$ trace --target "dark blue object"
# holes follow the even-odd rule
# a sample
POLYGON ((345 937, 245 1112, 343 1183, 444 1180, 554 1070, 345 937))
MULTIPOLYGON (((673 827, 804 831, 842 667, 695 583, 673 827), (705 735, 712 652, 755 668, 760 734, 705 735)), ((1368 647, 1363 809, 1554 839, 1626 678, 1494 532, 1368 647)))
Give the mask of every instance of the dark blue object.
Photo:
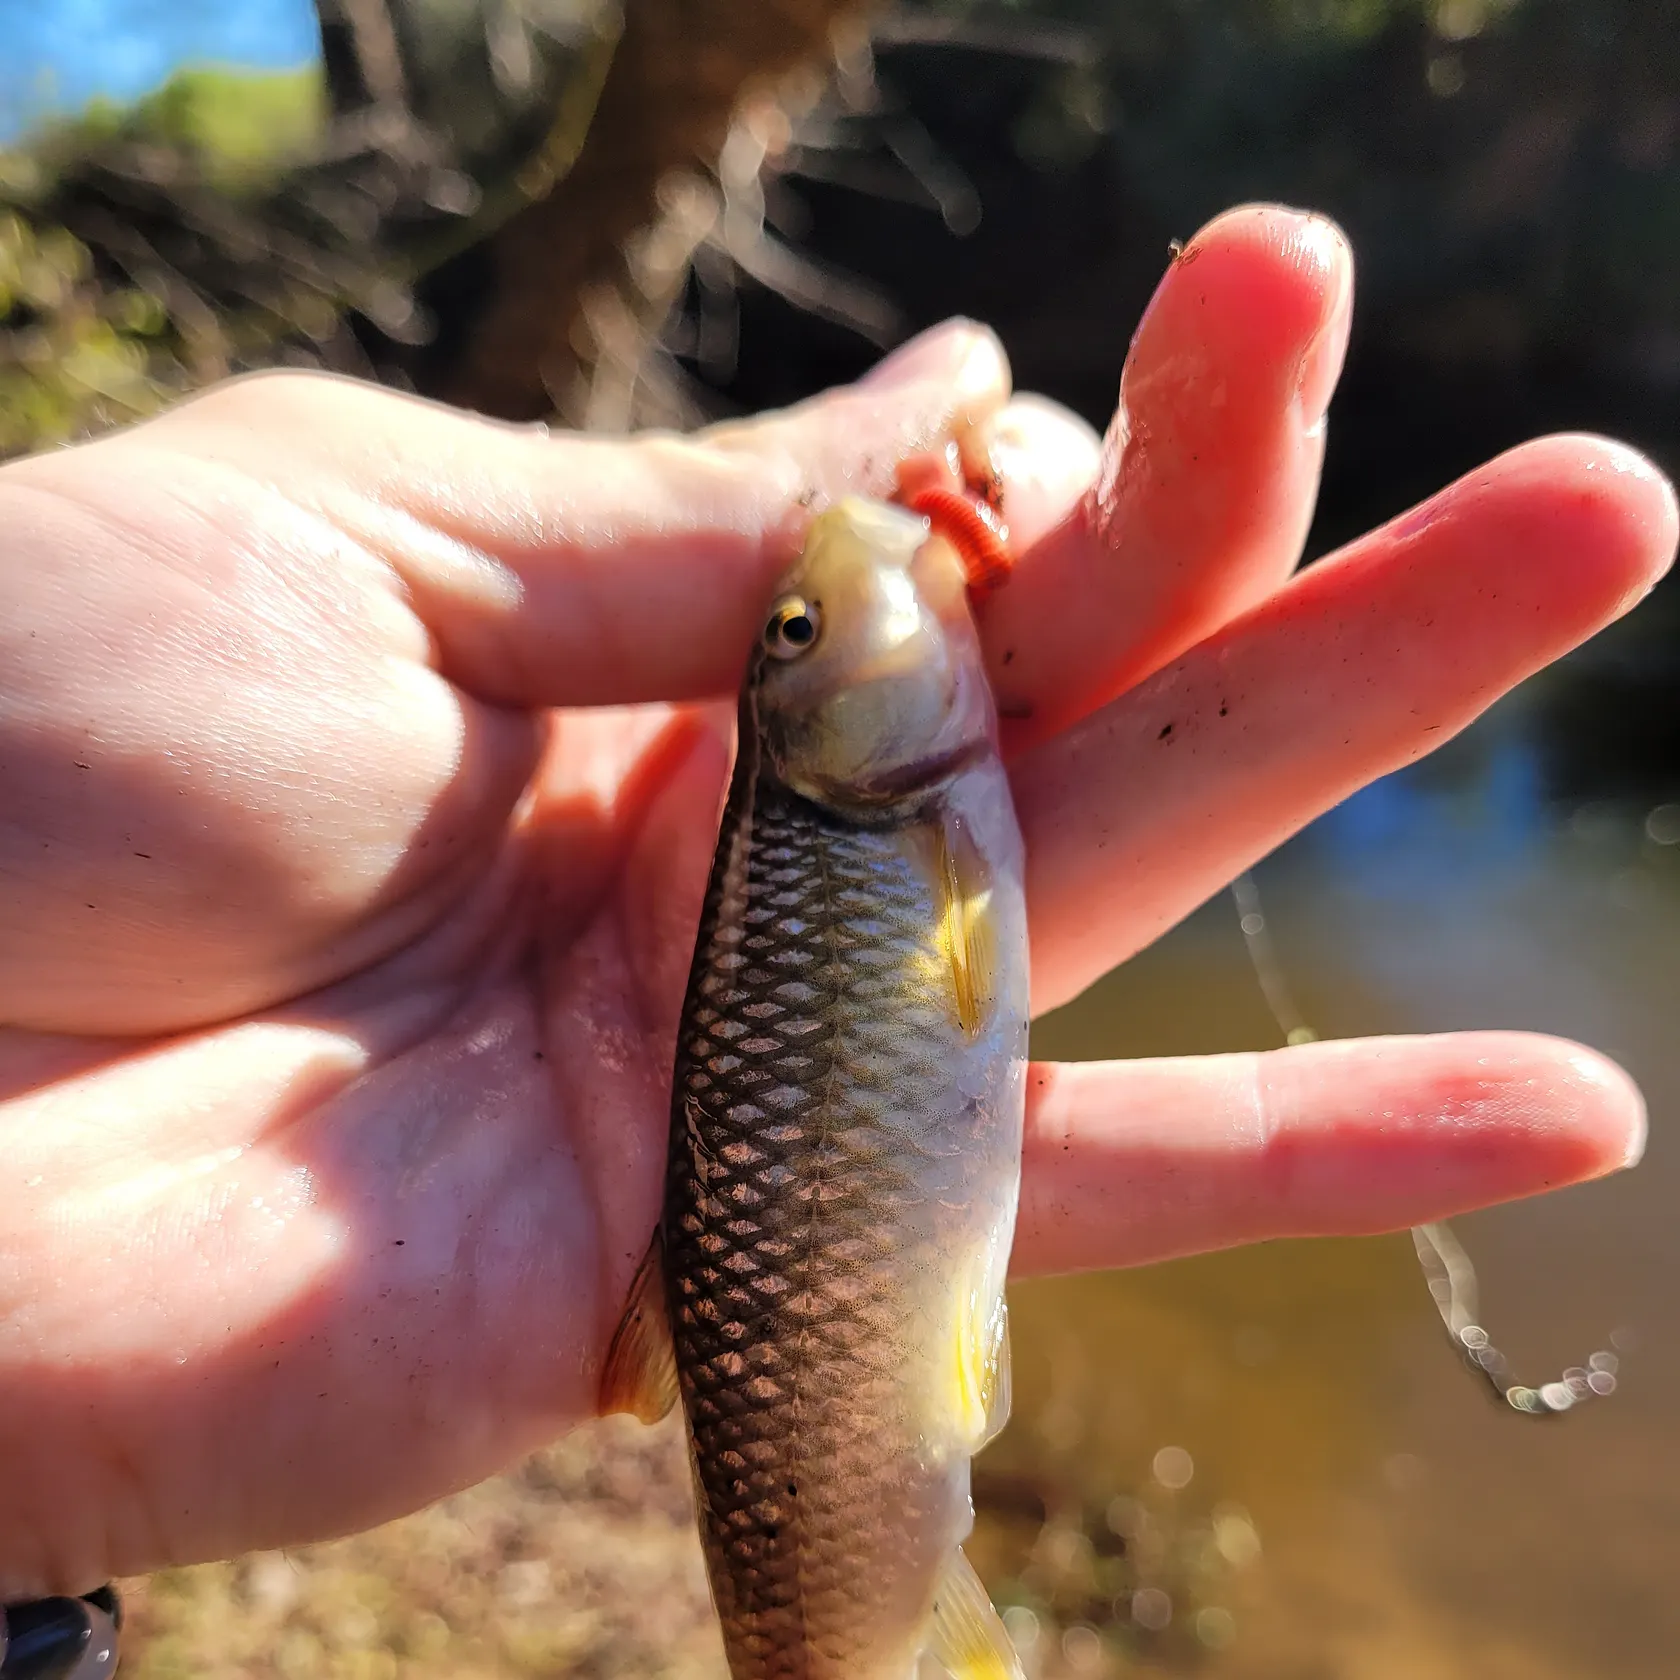
POLYGON ((108 1584, 81 1596, 89 1603, 103 1610, 112 1622, 114 1628, 120 1631, 123 1620, 121 1601, 113 1585, 108 1584))
POLYGON ((107 1680, 117 1666, 117 1630, 121 1620, 120 1600, 109 1584, 81 1598, 57 1596, 5 1605, 3 1627, 0 1631, 0 1680, 107 1680))

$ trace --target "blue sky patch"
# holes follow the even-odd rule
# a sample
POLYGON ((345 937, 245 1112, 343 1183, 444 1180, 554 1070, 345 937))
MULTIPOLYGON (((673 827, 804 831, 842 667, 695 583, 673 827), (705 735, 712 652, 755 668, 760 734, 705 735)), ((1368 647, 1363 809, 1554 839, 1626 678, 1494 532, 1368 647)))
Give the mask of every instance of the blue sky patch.
POLYGON ((319 57, 318 19, 310 0, 0 0, 0 140, 12 138, 45 116, 77 110, 97 95, 125 103, 156 89, 183 64, 216 63, 266 70, 297 68, 319 57))

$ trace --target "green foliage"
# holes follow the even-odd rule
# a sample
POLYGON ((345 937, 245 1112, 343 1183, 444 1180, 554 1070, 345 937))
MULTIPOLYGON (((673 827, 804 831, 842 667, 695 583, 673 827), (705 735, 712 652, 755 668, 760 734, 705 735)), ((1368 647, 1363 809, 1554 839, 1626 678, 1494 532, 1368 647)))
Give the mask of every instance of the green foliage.
POLYGON ((318 65, 292 71, 257 73, 207 66, 180 69, 160 88, 129 106, 97 98, 75 115, 45 122, 15 150, 9 174, 50 178, 61 167, 114 144, 129 143, 164 147, 192 165, 199 176, 224 190, 239 191, 263 183, 305 154, 321 135, 325 119, 325 93, 318 65))
POLYGON ((160 300, 131 287, 102 291, 90 283, 92 266, 87 248, 60 227, 35 227, 16 212, 0 213, 0 456, 65 440, 112 423, 152 412, 165 397, 165 387, 150 371, 149 343, 161 331, 165 314, 160 300))
POLYGON ((233 203, 253 199, 318 141, 324 119, 324 93, 318 68, 261 75, 204 67, 181 70, 155 92, 127 108, 96 100, 76 115, 42 125, 20 146, 0 153, 0 457, 77 438, 155 411, 178 393, 257 359, 290 330, 320 330, 323 305, 309 288, 280 274, 259 275, 245 306, 232 311, 210 308, 194 286, 141 235, 129 239, 119 261, 102 260, 65 225, 87 201, 81 187, 90 174, 110 169, 139 182, 155 198, 174 190, 233 203))
POLYGON ((211 178, 223 183, 248 182, 268 176, 305 155, 321 136, 326 117, 324 89, 319 68, 312 65, 293 71, 257 76, 206 67, 181 70, 157 92, 137 105, 129 119, 131 130, 186 149, 202 160, 211 178))

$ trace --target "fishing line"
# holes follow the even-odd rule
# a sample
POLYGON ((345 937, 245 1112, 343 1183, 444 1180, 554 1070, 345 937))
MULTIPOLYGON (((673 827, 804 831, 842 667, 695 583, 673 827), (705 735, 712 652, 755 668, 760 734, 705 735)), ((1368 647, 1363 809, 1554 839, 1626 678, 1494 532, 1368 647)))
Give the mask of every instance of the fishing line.
MULTIPOLYGON (((1568 1367, 1559 1379, 1534 1387, 1516 1382, 1510 1361, 1494 1344, 1479 1320, 1478 1281, 1473 1262, 1446 1222, 1416 1225, 1411 1233, 1421 1269, 1447 1334, 1468 1369, 1487 1383, 1512 1410, 1529 1417, 1555 1417, 1591 1399, 1609 1396, 1617 1387, 1618 1355, 1608 1350, 1594 1351, 1583 1366, 1568 1367)), ((1298 1006, 1273 944, 1254 875, 1246 871, 1230 884, 1247 952, 1263 997, 1287 1045, 1315 1042, 1319 1037, 1298 1006)))

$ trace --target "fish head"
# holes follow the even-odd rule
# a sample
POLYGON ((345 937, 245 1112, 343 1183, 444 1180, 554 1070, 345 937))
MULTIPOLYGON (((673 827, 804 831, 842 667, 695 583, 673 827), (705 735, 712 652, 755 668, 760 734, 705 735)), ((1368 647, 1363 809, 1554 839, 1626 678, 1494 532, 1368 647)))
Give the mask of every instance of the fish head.
POLYGON ((748 675, 748 698, 762 748, 784 785, 819 803, 858 814, 918 801, 958 769, 995 745, 995 713, 958 553, 924 518, 888 504, 848 496, 814 519, 799 559, 779 585, 748 675))

